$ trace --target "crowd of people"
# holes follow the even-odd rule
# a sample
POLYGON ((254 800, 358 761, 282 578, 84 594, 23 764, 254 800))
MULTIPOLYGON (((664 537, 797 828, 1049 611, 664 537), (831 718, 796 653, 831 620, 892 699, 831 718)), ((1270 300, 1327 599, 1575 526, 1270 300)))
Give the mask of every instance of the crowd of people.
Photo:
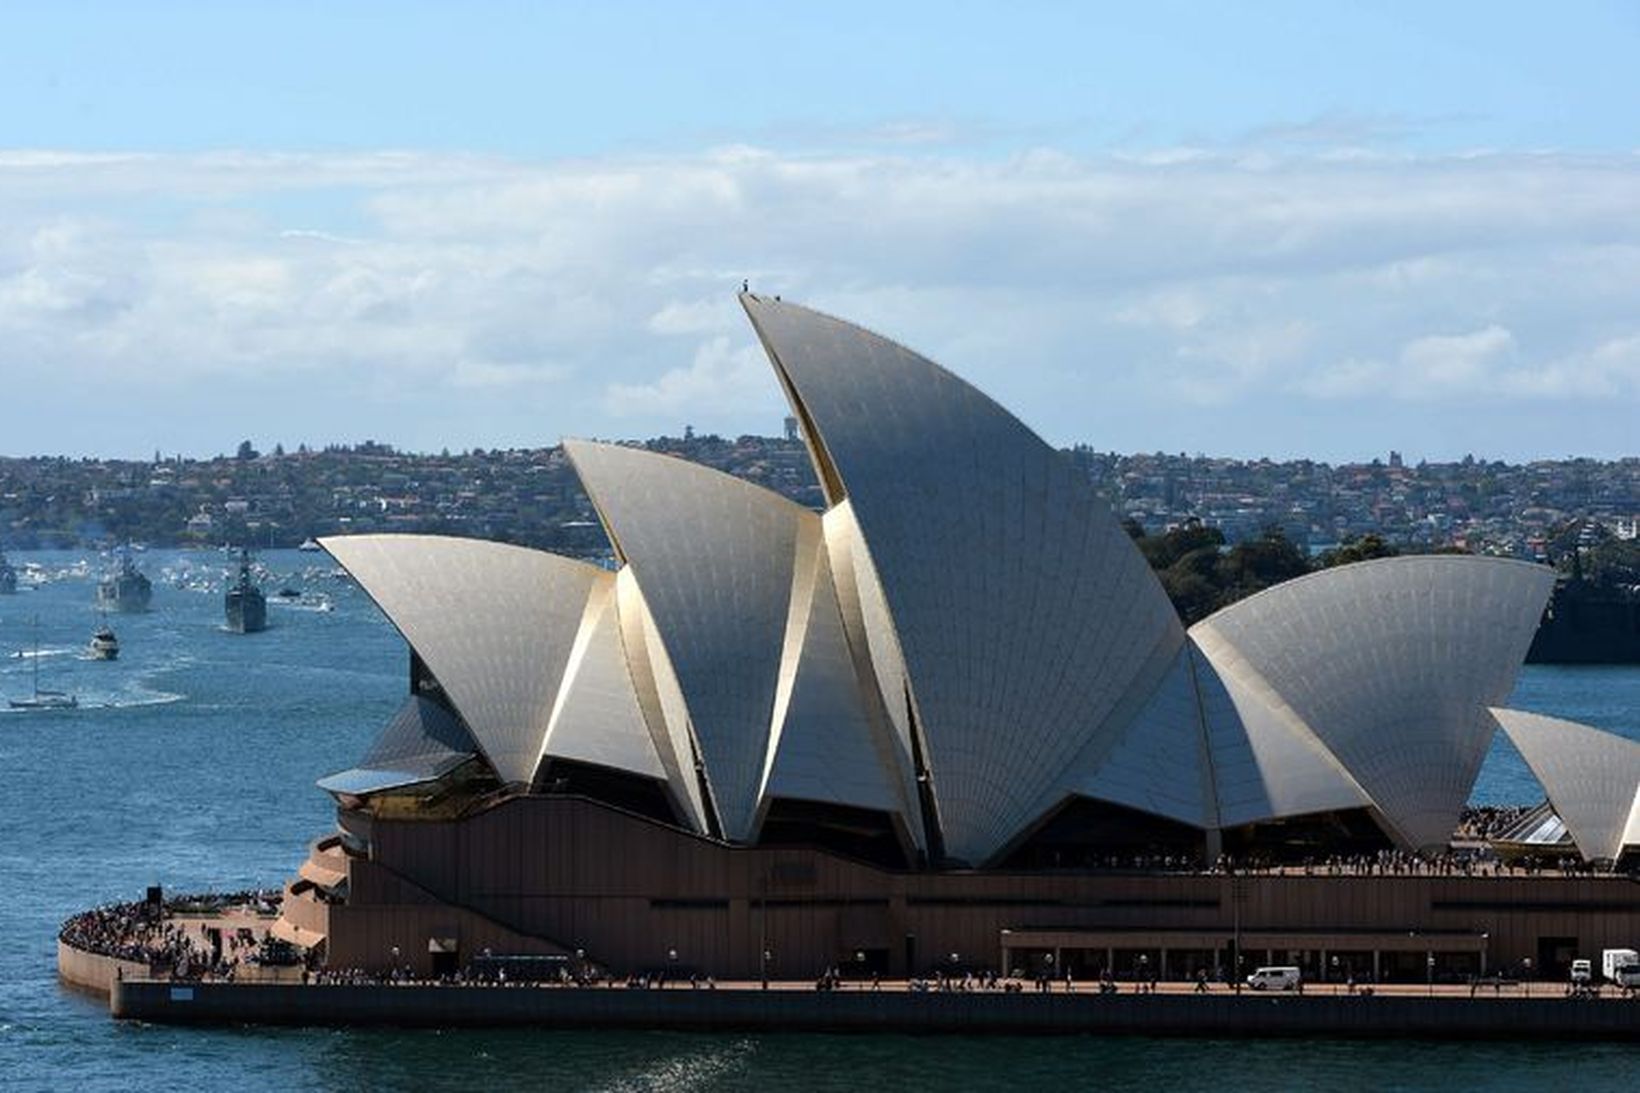
POLYGON ((1209 864, 1185 855, 1110 855, 1083 856, 1073 863, 1057 862, 1055 868, 1102 872, 1243 875, 1456 876, 1536 875, 1554 873, 1580 875, 1597 871, 1574 854, 1501 857, 1489 847, 1472 845, 1429 855, 1393 849, 1319 855, 1221 854, 1209 864))
POLYGON ((155 915, 152 905, 145 903, 123 903, 103 906, 84 911, 68 919, 60 929, 59 940, 76 949, 125 961, 151 964, 161 952, 157 935, 164 923, 155 915))
POLYGON ((1547 848, 1534 856, 1504 855, 1493 844, 1534 810, 1534 806, 1502 805, 1469 805, 1461 811, 1447 851, 1435 854, 1419 854, 1387 848, 1306 855, 1292 847, 1272 846, 1226 852, 1208 860, 1193 852, 1100 852, 1087 848, 1057 848, 1031 864, 1044 868, 1095 872, 1213 874, 1270 874, 1293 873, 1336 875, 1470 876, 1563 874, 1580 875, 1597 871, 1569 846, 1547 848))
POLYGON ((1533 811, 1533 806, 1512 805, 1504 806, 1488 805, 1467 806, 1461 811, 1455 834, 1455 840, 1466 841, 1471 840, 1482 841, 1498 837, 1515 825, 1529 812, 1533 811))
POLYGON ((1486 850, 1452 850, 1435 854, 1419 854, 1396 849, 1384 849, 1369 853, 1336 854, 1290 862, 1258 858, 1236 858, 1226 855, 1216 861, 1211 871, 1216 874, 1290 874, 1340 876, 1503 876, 1557 873, 1577 875, 1594 873, 1596 868, 1576 857, 1534 856, 1502 858, 1486 850))
POLYGON ((243 909, 259 916, 276 912, 280 893, 276 890, 250 890, 242 892, 188 897, 167 902, 149 901, 109 904, 82 912, 64 922, 58 937, 74 949, 145 966, 150 973, 182 979, 201 978, 232 979, 242 963, 283 964, 299 958, 294 947, 250 927, 220 928, 173 917, 177 915, 218 915, 230 909, 243 909))

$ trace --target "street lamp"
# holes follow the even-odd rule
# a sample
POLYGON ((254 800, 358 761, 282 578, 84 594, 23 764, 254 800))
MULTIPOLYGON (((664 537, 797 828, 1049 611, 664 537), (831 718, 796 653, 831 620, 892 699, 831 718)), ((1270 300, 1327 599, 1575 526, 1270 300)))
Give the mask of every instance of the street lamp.
POLYGON ((1433 995, 1433 976, 1435 965, 1435 957, 1432 951, 1426 955, 1426 976, 1429 994, 1433 995))
POLYGON ((1526 996, 1530 997, 1530 989, 1532 977, 1532 959, 1529 957, 1523 958, 1524 974, 1523 978, 1526 996))
POLYGON ((1339 980, 1338 971, 1339 973, 1340 960, 1338 955, 1335 953, 1330 957, 1331 971, 1331 975, 1335 988, 1335 994, 1339 980))
POLYGON ((390 950, 391 959, 390 970, 390 980, 398 980, 400 949, 397 945, 393 945, 390 950))
POLYGON ((769 966, 772 959, 772 952, 766 948, 761 952, 761 971, 762 989, 767 990, 769 986, 769 966))
POLYGON ((674 948, 670 948, 667 955, 669 964, 667 980, 675 980, 677 972, 678 951, 674 948))
POLYGON ((1140 980, 1139 989, 1144 990, 1149 982, 1148 973, 1148 955, 1141 953, 1139 957, 1139 978, 1140 980))
POLYGON ((584 948, 578 947, 575 951, 577 966, 578 985, 584 985, 587 978, 586 972, 585 953, 584 948))

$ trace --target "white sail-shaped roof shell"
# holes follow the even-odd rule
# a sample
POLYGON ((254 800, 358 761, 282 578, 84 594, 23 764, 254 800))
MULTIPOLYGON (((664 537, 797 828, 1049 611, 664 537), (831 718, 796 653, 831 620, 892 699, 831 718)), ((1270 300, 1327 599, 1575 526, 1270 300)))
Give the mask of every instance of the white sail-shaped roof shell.
POLYGON ((1046 816, 1067 796, 1079 796, 1119 804, 1206 829, 1236 827, 1257 822, 1370 806, 1372 800, 1267 682, 1245 666, 1242 656, 1214 631, 1195 629, 1112 749, 1076 757, 1041 803, 1040 814, 1046 816))
POLYGON ((659 757, 635 689, 622 644, 616 594, 617 579, 614 573, 600 573, 591 589, 546 734, 541 758, 567 758, 669 781, 668 772, 659 757))
MULTIPOLYGON (((1211 831, 1338 810, 1370 808, 1397 842, 1412 848, 1444 845, 1471 787, 1553 579, 1544 567, 1468 556, 1403 557, 1325 570, 1247 598, 1185 631, 1145 560, 1077 469, 979 391, 925 359, 867 331, 799 307, 745 295, 743 300, 804 431, 830 505, 824 517, 726 474, 637 448, 573 441, 565 444, 623 563, 618 573, 521 547, 424 535, 335 537, 324 542, 415 648, 486 760, 506 782, 534 781, 543 762, 570 758, 665 781, 686 827, 751 842, 778 799, 886 811, 911 843, 975 865, 999 860, 1072 797, 1094 798, 1211 831)), ((1501 711, 1587 853, 1605 856, 1635 837, 1640 808, 1629 743, 1501 711), (1544 741, 1574 741, 1566 755, 1544 741)), ((354 788, 460 761, 459 747, 429 744, 432 712, 402 727, 404 762, 343 774, 354 788)))
MULTIPOLYGON (((1003 849, 1073 759, 1115 748, 1127 724, 1183 646, 1183 629, 1153 573, 1078 469, 997 404, 933 362, 861 328, 794 305, 743 294, 742 299, 803 427, 830 502, 847 500, 876 570, 909 681, 909 698, 937 801, 946 854, 978 865, 1003 849)), ((908 696, 884 693, 890 706, 908 696)))
POLYGON ((750 840, 759 824, 765 795, 827 796, 834 802, 903 813, 905 806, 874 742, 876 732, 863 709, 829 572, 821 517, 765 489, 692 463, 635 448, 573 440, 565 446, 619 553, 637 584, 677 682, 723 835, 735 841, 750 840))
POLYGON ((325 538, 321 544, 358 582, 421 657, 463 719, 485 757, 504 782, 528 782, 533 778, 563 675, 593 586, 607 575, 594 566, 531 549, 480 540, 424 535, 362 535, 325 538))
POLYGON ((1217 826, 1212 783, 1204 758, 1204 733, 1188 647, 1181 646, 1158 677, 1134 691, 1137 707, 1123 713, 1124 730, 1112 748, 1097 739, 1067 765, 1034 812, 1044 816, 1067 797, 1073 795, 1115 803, 1202 828, 1217 826))
POLYGON ((616 606, 622 646, 639 707, 676 803, 683 809, 687 826, 698 833, 710 830, 698 772, 699 760, 683 696, 669 658, 631 567, 623 567, 616 576, 616 606))
POLYGON ((1203 716, 1216 809, 1215 826, 1229 828, 1266 821, 1372 806, 1371 798, 1273 687, 1217 631, 1198 627, 1191 630, 1195 679, 1203 716))
POLYGON ((862 699, 874 729, 873 737, 878 753, 886 756, 885 767, 898 782, 900 795, 907 802, 905 816, 915 844, 926 851, 927 844, 917 784, 917 773, 908 713, 908 690, 902 654, 869 552, 854 520, 851 504, 846 500, 830 508, 823 516, 823 528, 833 587, 862 699))
MULTIPOLYGON (((1301 724, 1371 800, 1392 833, 1405 845, 1418 848, 1446 845, 1496 727, 1488 708, 1507 697, 1553 582, 1551 569, 1503 559, 1445 555, 1382 559, 1327 570, 1275 586, 1224 609, 1192 628, 1191 635, 1232 691, 1255 692, 1292 728, 1301 724)), ((1269 783, 1281 777, 1279 767, 1268 772, 1269 783)))
POLYGON ((1494 709, 1494 715, 1535 776, 1585 859, 1617 861, 1626 846, 1640 845, 1640 742, 1575 722, 1511 709, 1494 709))
POLYGON ((887 722, 873 708, 858 676, 833 580, 831 566, 819 519, 803 514, 798 558, 773 720, 773 729, 761 801, 789 798, 879 810, 901 818, 913 843, 918 842, 914 798, 894 772, 899 769, 887 722))

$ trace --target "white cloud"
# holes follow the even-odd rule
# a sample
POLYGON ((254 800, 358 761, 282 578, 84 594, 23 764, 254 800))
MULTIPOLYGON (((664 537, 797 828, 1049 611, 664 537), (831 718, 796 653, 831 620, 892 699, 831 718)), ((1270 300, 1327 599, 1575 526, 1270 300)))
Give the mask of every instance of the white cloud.
POLYGON ((451 383, 458 388, 502 388, 543 385, 562 377, 562 370, 549 365, 497 364, 493 362, 462 360, 454 366, 451 383))
POLYGON ((689 335, 726 330, 733 326, 736 310, 732 300, 720 292, 715 298, 703 298, 684 301, 669 300, 649 317, 646 326, 653 332, 664 335, 689 335))
POLYGON ((673 419, 703 416, 711 429, 728 414, 751 409, 763 410, 770 421, 777 401, 771 397, 768 365, 760 350, 748 345, 734 345, 727 336, 718 336, 698 345, 689 367, 668 369, 652 382, 636 384, 611 383, 606 390, 604 403, 610 413, 620 418, 673 419))
POLYGON ((1640 332, 1604 340, 1586 352, 1534 366, 1515 369, 1503 374, 1502 385, 1507 394, 1530 399, 1591 400, 1615 398, 1632 406, 1635 399, 1640 398, 1640 332))
MULTIPOLYGON (((1480 397, 1500 413, 1550 399, 1632 419, 1640 393, 1631 287, 1640 281, 1640 158, 1556 155, 1358 156, 1324 145, 1329 129, 1352 130, 1360 119, 1334 118, 1254 151, 1196 149, 1081 159, 1050 148, 1003 160, 901 155, 788 155, 740 145, 694 155, 530 163, 414 152, 182 155, 0 151, 0 370, 30 369, 30 398, 63 400, 110 375, 139 374, 178 407, 176 430, 211 428, 204 398, 228 399, 238 385, 304 384, 302 403, 349 398, 340 426, 420 447, 550 442, 562 433, 644 435, 688 421, 726 431, 777 429, 780 395, 732 298, 741 281, 844 314, 920 348, 979 384, 1053 439, 1125 448, 1254 451, 1286 421, 1349 407, 1416 403, 1457 413, 1480 397), (440 431, 455 416, 491 433, 450 439, 440 431), (1214 409, 1207 418, 1172 414, 1180 402, 1214 409), (1313 153, 1281 149, 1322 139, 1313 153)), ((1376 451, 1380 419, 1364 411, 1340 418, 1328 442, 1376 451)), ((10 413, 6 450, 52 450, 57 438, 10 413)), ((99 432, 118 443, 119 420, 99 432)))
POLYGON ((1460 335, 1430 335, 1414 339, 1403 347, 1400 354, 1401 376, 1401 393, 1407 397, 1439 397, 1445 395, 1465 396, 1482 393, 1492 384, 1497 373, 1496 366, 1511 359, 1516 346, 1514 336, 1506 328, 1493 324, 1481 329, 1460 335))

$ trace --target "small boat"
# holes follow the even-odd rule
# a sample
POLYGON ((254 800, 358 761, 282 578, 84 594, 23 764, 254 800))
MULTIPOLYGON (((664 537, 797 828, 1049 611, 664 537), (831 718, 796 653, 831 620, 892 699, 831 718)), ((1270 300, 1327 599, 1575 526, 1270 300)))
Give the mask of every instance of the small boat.
POLYGON ((78 707, 77 697, 66 692, 51 690, 42 690, 39 686, 39 669, 38 622, 36 618, 33 664, 33 693, 31 698, 9 700, 9 706, 14 709, 69 709, 78 707))
POLYGON ((299 551, 310 552, 315 552, 320 551, 324 548, 314 539, 310 537, 305 539, 297 548, 299 551))
POLYGON ((105 623, 94 632, 88 646, 89 659, 111 661, 117 659, 120 649, 118 639, 111 627, 105 623))

